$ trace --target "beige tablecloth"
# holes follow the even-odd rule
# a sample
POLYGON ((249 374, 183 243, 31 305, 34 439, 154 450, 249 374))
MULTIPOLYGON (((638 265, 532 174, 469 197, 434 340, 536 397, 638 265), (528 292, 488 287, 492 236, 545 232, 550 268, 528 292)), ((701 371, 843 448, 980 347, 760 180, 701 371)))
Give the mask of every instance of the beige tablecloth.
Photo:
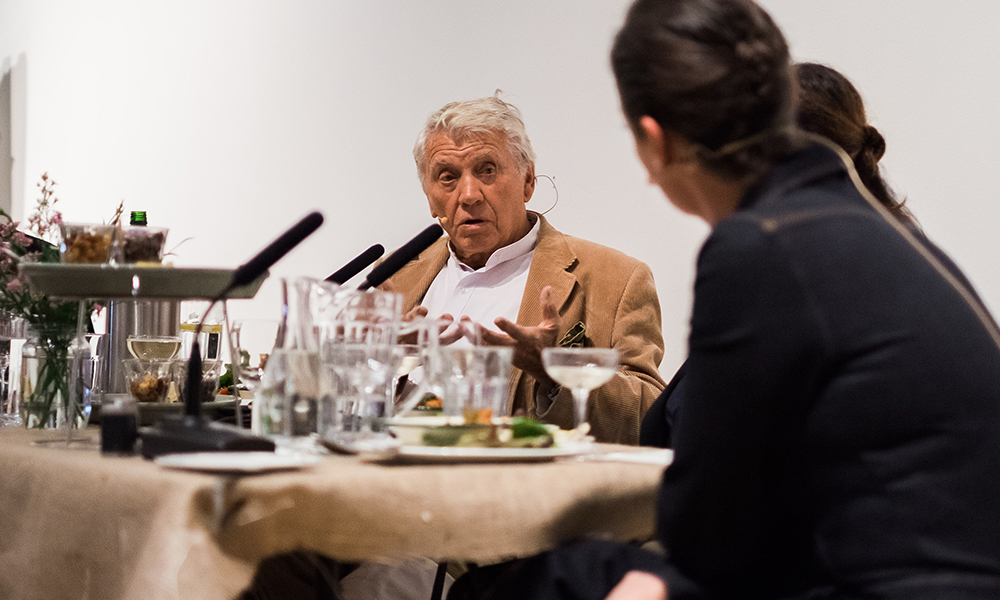
POLYGON ((663 467, 653 465, 567 460, 536 464, 487 464, 435 466, 392 466, 366 463, 351 457, 331 456, 307 470, 237 478, 166 470, 138 457, 103 457, 92 448, 68 449, 62 444, 33 444, 39 435, 11 427, 0 429, 0 599, 231 598, 248 584, 257 563, 264 557, 302 548, 347 561, 398 556, 426 556, 438 559, 490 562, 537 553, 568 539, 595 536, 623 540, 648 538, 653 534, 656 490, 663 467))

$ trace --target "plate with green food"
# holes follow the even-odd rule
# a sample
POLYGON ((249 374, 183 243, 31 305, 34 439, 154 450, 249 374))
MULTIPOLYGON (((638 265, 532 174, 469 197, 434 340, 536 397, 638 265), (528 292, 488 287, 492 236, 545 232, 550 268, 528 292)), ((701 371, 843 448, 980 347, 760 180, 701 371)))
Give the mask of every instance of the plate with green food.
POLYGON ((429 425, 422 429, 419 443, 412 443, 412 438, 402 445, 395 456, 400 460, 423 462, 536 462, 583 454, 589 450, 590 445, 560 440, 559 428, 526 418, 516 417, 508 419, 500 419, 488 424, 447 423, 438 425, 429 425))

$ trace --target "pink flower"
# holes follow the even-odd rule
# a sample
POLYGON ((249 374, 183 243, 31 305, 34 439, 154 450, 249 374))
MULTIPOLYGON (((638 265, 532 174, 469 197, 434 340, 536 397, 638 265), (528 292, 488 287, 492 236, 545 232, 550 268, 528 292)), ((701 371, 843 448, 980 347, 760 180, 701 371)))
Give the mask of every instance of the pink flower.
POLYGON ((6 289, 10 292, 19 292, 23 290, 23 282, 19 279, 13 279, 7 283, 6 289))

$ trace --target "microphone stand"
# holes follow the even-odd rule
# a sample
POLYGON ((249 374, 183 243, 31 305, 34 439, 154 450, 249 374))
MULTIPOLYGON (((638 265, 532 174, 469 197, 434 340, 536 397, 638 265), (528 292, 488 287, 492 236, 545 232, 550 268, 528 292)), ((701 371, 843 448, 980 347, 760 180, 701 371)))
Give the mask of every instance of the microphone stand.
POLYGON ((202 362, 198 340, 205 317, 215 304, 226 297, 233 289, 254 280, 321 225, 324 219, 320 213, 314 212, 306 216, 260 252, 234 271, 229 285, 213 299, 196 328, 186 375, 185 412, 182 419, 166 419, 154 426, 140 430, 143 457, 149 458, 170 453, 226 451, 275 451, 274 441, 250 433, 234 426, 208 422, 201 416, 202 362))
MULTIPOLYGON (((185 409, 183 418, 165 419, 153 426, 141 429, 139 435, 142 441, 142 453, 145 458, 153 458, 162 454, 196 452, 235 451, 258 451, 273 452, 276 448, 274 441, 255 435, 240 427, 206 421, 201 413, 201 394, 203 387, 203 374, 199 338, 204 320, 216 303, 228 293, 228 288, 210 303, 195 330, 194 340, 186 374, 185 393, 185 409)), ((237 418, 239 418, 239 398, 237 394, 237 418)))

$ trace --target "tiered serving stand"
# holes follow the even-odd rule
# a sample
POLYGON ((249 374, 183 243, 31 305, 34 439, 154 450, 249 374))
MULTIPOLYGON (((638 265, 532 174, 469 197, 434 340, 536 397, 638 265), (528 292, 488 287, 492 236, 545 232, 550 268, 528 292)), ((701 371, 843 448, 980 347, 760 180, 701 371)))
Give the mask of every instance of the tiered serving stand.
MULTIPOLYGON (((230 269, 94 264, 28 263, 20 265, 20 271, 33 289, 49 296, 65 300, 79 300, 77 339, 85 337, 86 301, 139 300, 212 300, 222 293, 231 281, 234 270, 230 269)), ((235 288, 226 294, 227 299, 249 299, 254 297, 268 274, 266 273, 248 285, 235 288)), ((78 379, 78 365, 74 364, 70 386, 71 397, 75 398, 81 383, 78 379)), ((112 331, 110 319, 106 334, 111 341, 129 333, 112 331)), ((107 364, 106 380, 110 381, 115 369, 122 365, 107 364)), ((72 419, 67 419, 67 442, 73 438, 72 419)), ((79 360, 79 356, 74 356, 74 361, 79 360)))

